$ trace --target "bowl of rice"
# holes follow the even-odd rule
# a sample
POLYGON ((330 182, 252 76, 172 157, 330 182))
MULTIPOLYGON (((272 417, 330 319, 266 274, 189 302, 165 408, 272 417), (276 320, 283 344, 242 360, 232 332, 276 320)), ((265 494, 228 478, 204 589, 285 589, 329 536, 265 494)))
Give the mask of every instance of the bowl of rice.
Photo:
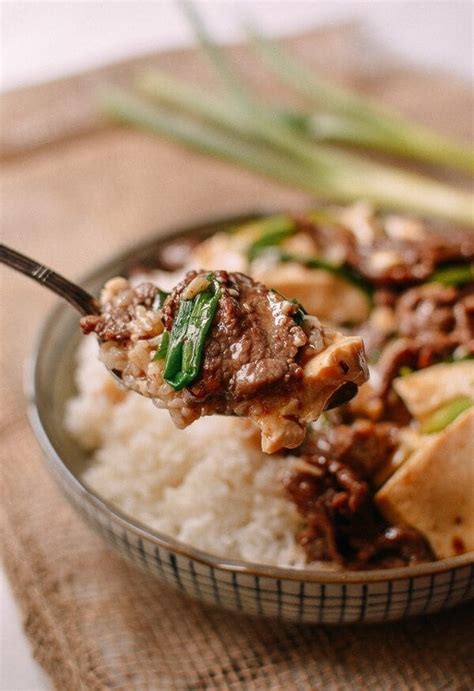
MULTIPOLYGON (((302 518, 282 490, 281 476, 286 472, 287 458, 263 453, 251 427, 245 420, 215 416, 200 419, 185 430, 177 430, 166 411, 155 408, 149 399, 118 389, 97 357, 98 344, 92 336, 80 338, 76 316, 68 306, 60 304, 46 320, 31 364, 28 388, 30 419, 50 470, 69 502, 113 549, 145 571, 186 595, 230 610, 292 621, 329 624, 394 620, 410 615, 434 612, 460 603, 472 596, 474 570, 472 553, 401 568, 344 571, 325 561, 309 563, 297 537, 302 518)), ((244 221, 234 217, 154 238, 107 262, 81 282, 94 295, 111 276, 126 275, 135 267, 151 266, 172 238, 181 237, 192 242, 244 221)))

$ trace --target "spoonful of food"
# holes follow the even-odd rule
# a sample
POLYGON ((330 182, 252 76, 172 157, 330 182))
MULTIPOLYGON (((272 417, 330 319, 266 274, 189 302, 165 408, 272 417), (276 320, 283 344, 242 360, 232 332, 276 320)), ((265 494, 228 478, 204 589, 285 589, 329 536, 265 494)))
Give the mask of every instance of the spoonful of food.
POLYGON ((361 338, 341 334, 321 324, 317 318, 306 313, 303 306, 243 274, 223 271, 190 271, 168 295, 151 281, 135 285, 122 277, 113 278, 106 283, 98 300, 81 288, 43 265, 1 244, 0 261, 32 278, 64 298, 81 313, 80 325, 84 334, 95 333, 100 343, 100 357, 115 379, 123 386, 152 399, 158 407, 167 408, 176 425, 182 429, 201 416, 215 414, 234 415, 251 419, 261 430, 262 450, 271 453, 283 448, 294 448, 303 442, 307 424, 317 419, 323 411, 339 406, 351 399, 369 376, 361 338))

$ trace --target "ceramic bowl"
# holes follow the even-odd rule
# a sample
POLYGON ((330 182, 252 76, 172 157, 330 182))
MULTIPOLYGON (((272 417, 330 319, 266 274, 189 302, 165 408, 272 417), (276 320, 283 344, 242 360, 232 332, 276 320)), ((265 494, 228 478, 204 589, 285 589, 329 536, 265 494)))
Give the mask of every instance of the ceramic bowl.
MULTIPOLYGON (((403 568, 362 572, 330 572, 313 569, 282 568, 224 559, 205 553, 149 528, 118 510, 91 490, 80 478, 89 459, 63 428, 64 404, 74 393, 74 354, 81 337, 77 325, 77 315, 67 304, 60 304, 51 314, 43 327, 29 371, 27 391, 31 424, 45 455, 48 467, 68 500, 90 525, 119 553, 142 569, 184 594, 227 609, 250 614, 308 623, 339 624, 357 622, 378 622, 439 611, 471 599, 474 589, 474 554, 468 554, 436 562, 403 568)), ((155 238, 114 258, 89 275, 81 284, 96 295, 107 278, 123 274, 134 265, 153 262, 171 238, 184 235, 189 238, 202 237, 249 219, 249 216, 221 220, 155 238)))

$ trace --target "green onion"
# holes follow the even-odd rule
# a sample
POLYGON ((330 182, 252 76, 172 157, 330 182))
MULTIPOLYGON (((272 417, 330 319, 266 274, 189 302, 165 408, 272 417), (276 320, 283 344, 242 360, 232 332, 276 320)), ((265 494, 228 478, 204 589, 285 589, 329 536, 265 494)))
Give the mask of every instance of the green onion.
POLYGON ((247 251, 247 257, 250 262, 254 261, 261 252, 271 247, 278 246, 287 238, 294 234, 295 230, 295 223, 291 218, 283 216, 267 218, 268 222, 264 228, 262 233, 259 238, 254 241, 249 247, 247 251))
POLYGON ((296 298, 294 298, 289 301, 297 306, 297 309, 292 316, 296 324, 299 326, 303 323, 304 319, 307 314, 306 310, 296 298))
POLYGON ((210 286, 189 300, 181 298, 177 314, 174 321, 170 336, 163 375, 164 380, 177 391, 189 385, 198 377, 202 361, 206 337, 212 324, 221 294, 219 284, 212 273, 207 277, 211 282, 210 286))
POLYGON ((452 356, 452 362, 456 363, 461 362, 472 360, 474 360, 474 354, 463 354, 465 355, 457 354, 455 350, 452 356))
POLYGON ((373 289, 369 282, 354 268, 346 264, 335 265, 323 259, 316 257, 311 257, 307 258, 284 252, 280 252, 278 258, 283 262, 296 262, 308 268, 316 269, 320 269, 337 276, 343 280, 355 286, 364 292, 367 296, 371 298, 373 289))
POLYGON ((360 289, 368 295, 371 296, 373 292, 373 288, 369 282, 355 269, 347 264, 335 265, 319 258, 312 258, 303 261, 308 268, 322 269, 337 276, 360 289))
POLYGON ((314 193, 319 189, 317 182, 302 166, 296 165, 285 157, 257 143, 249 142, 241 132, 235 131, 231 134, 219 131, 182 115, 155 108, 127 92, 113 87, 101 91, 99 99, 102 112, 113 121, 131 126, 160 135, 199 151, 224 160, 239 164, 244 167, 277 180, 314 193))
POLYGON ((155 298, 153 302, 153 310, 157 311, 161 309, 163 307, 164 303, 167 298, 169 294, 169 293, 166 292, 160 289, 158 289, 155 298))
POLYGON ((319 78, 310 70, 272 42, 265 39, 254 31, 250 33, 256 51, 279 77, 291 87, 323 105, 326 111, 314 113, 297 112, 259 103, 239 76, 227 58, 224 50, 214 41, 194 4, 188 0, 182 0, 181 4, 201 46, 220 75, 232 98, 231 108, 239 107, 248 111, 266 111, 267 119, 286 126, 292 130, 310 137, 319 142, 328 141, 366 147, 401 156, 441 164, 474 172, 474 151, 384 108, 365 97, 319 78))
POLYGON ((333 226, 338 226, 340 229, 342 226, 341 222, 337 216, 334 212, 328 209, 315 209, 305 213, 305 218, 311 222, 317 224, 325 224, 333 226))
POLYGON ((348 89, 334 85, 318 77, 307 67, 274 43, 252 32, 253 46, 268 67, 274 71, 282 81, 323 107, 326 112, 311 114, 287 114, 287 123, 320 141, 328 140, 373 148, 401 156, 462 169, 470 173, 474 172, 474 152, 468 147, 457 143, 401 116, 393 113, 368 99, 348 89))
POLYGON ((232 100, 227 100, 214 94, 210 96, 207 92, 178 79, 169 76, 155 69, 141 73, 136 76, 135 83, 138 90, 151 99, 162 105, 188 113, 195 117, 222 128, 233 130, 239 129, 241 137, 256 138, 255 125, 248 117, 243 117, 241 109, 237 108, 232 100))
MULTIPOLYGON (((448 219, 472 226, 474 217, 474 204, 472 196, 418 175, 410 174, 346 154, 337 149, 319 144, 310 146, 305 135, 308 119, 301 114, 293 114, 262 104, 246 86, 227 59, 223 50, 212 38, 194 5, 188 1, 181 1, 182 5, 202 47, 222 77, 230 95, 223 103, 217 99, 208 99, 197 91, 194 99, 188 87, 186 94, 176 81, 174 89, 142 84, 148 94, 162 103, 167 100, 172 107, 183 108, 194 116, 209 120, 219 127, 227 127, 263 142, 310 166, 309 173, 318 189, 310 189, 306 183, 300 188, 315 192, 319 196, 344 201, 362 198, 381 207, 397 208, 448 219)), ((257 37, 255 42, 263 54, 271 56, 294 87, 314 95, 314 90, 332 110, 329 117, 352 118, 351 129, 357 128, 360 137, 370 135, 371 128, 377 133, 378 147, 389 151, 388 142, 395 142, 394 146, 402 153, 408 146, 425 152, 425 158, 432 160, 431 151, 437 147, 444 162, 455 161, 467 156, 469 170, 474 170, 474 155, 463 147, 455 145, 433 133, 409 122, 400 123, 402 118, 388 114, 359 95, 320 80, 314 85, 311 72, 281 53, 273 45, 257 37)), ((273 171, 272 177, 280 177, 273 171)))
POLYGON ((244 83, 239 77, 228 61, 224 58, 222 49, 211 37, 203 20, 194 3, 189 0, 178 0, 178 3, 181 7, 194 31, 199 43, 220 75, 222 79, 235 101, 234 105, 238 103, 241 104, 247 100, 249 95, 248 89, 244 83))
MULTIPOLYGON (((307 141, 280 124, 268 119, 263 111, 242 112, 236 109, 231 117, 216 97, 207 96, 199 92, 199 101, 188 98, 181 100, 182 91, 178 81, 175 90, 167 89, 164 102, 176 111, 183 109, 192 116, 187 118, 175 112, 154 108, 130 95, 115 89, 103 93, 102 106, 105 113, 116 120, 150 130, 220 158, 239 163, 246 167, 322 197, 340 201, 364 199, 382 207, 404 209, 452 220, 469 226, 473 223, 474 203, 472 195, 421 176, 371 162, 328 146, 308 145, 307 141), (194 119, 203 117, 218 127, 212 127, 194 119)), ((146 83, 146 93, 161 103, 162 91, 154 89, 152 78, 146 83)), ((144 88, 145 80, 139 84, 144 88)))
MULTIPOLYGON (((279 250, 277 254, 277 259, 282 262, 294 262, 311 269, 320 269, 332 274, 349 283, 365 293, 371 306, 372 302, 373 288, 369 282, 354 268, 346 264, 335 265, 323 259, 316 257, 312 257, 306 258, 279 250)), ((262 246, 261 251, 263 252, 266 248, 262 246)), ((291 301, 296 302, 296 300, 291 301)))
POLYGON ((183 347, 187 329, 193 306, 193 302, 189 301, 181 300, 178 309, 169 338, 169 343, 166 355, 163 377, 168 383, 176 389, 182 387, 176 387, 173 382, 173 378, 182 371, 182 365, 183 347))
POLYGON ((466 397, 461 397, 451 401, 437 410, 422 424, 420 429, 423 434, 432 434, 443 430, 451 423, 462 413, 473 405, 474 401, 470 398, 466 397))
POLYGON ((159 346, 153 358, 154 361, 158 360, 165 359, 168 351, 169 344, 170 338, 170 332, 165 330, 162 335, 161 341, 159 346))
POLYGON ((399 370, 399 375, 402 377, 406 377, 412 374, 414 370, 411 367, 407 366, 401 366, 399 370))
POLYGON ((469 264, 455 264, 443 267, 439 269, 430 276, 429 282, 433 282, 440 283, 447 286, 459 286, 470 282, 474 282, 474 263, 469 264))

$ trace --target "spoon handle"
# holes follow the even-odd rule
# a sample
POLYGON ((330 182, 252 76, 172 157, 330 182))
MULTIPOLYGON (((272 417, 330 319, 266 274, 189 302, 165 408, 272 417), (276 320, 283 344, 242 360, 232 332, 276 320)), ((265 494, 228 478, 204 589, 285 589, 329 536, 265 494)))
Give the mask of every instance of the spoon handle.
POLYGON ((81 288, 42 264, 0 243, 0 262, 26 275, 54 292, 66 300, 82 314, 95 314, 99 313, 98 305, 94 297, 81 288))

